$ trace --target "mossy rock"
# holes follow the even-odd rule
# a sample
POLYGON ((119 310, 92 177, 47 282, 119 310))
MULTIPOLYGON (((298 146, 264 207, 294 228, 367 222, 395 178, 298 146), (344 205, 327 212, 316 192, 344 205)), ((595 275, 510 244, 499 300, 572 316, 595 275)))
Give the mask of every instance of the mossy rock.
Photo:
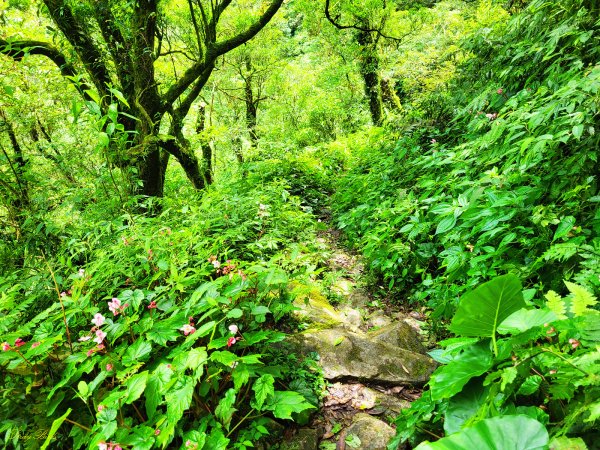
POLYGON ((367 334, 353 332, 340 327, 320 330, 309 330, 292 336, 287 339, 295 346, 297 350, 305 353, 316 352, 320 355, 319 363, 323 370, 324 377, 329 380, 355 379, 361 381, 375 382, 396 385, 421 385, 428 381, 430 375, 436 367, 435 362, 428 356, 373 339, 367 334))
POLYGON ((395 434, 394 429, 381 420, 364 413, 359 413, 354 416, 353 423, 346 429, 346 436, 356 435, 360 441, 360 445, 356 449, 365 450, 386 450, 388 442, 392 439, 395 434))
POLYGON ((370 339, 390 345, 405 349, 410 350, 416 353, 426 354, 426 349, 421 342, 417 333, 412 327, 403 321, 395 322, 368 333, 370 339))

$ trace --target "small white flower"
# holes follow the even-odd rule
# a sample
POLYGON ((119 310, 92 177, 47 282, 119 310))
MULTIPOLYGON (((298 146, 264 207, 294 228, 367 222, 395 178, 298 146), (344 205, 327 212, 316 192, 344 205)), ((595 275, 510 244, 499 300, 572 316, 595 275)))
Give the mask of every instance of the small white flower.
POLYGON ((230 332, 230 333, 234 335, 238 333, 238 326, 234 324, 233 324, 229 326, 228 329, 230 332))
POLYGON ((102 326, 105 322, 105 318, 102 314, 98 313, 96 313, 93 318, 92 323, 98 327, 102 326))

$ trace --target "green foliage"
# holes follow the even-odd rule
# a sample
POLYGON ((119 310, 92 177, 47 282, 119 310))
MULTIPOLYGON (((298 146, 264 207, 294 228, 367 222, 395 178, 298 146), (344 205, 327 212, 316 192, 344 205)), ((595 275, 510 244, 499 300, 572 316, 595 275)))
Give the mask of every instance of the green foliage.
POLYGON ((351 243, 364 253, 374 282, 389 289, 394 297, 405 298, 431 306, 434 317, 451 318, 458 296, 479 283, 508 271, 534 284, 557 290, 563 277, 593 289, 598 288, 598 250, 600 232, 598 210, 598 134, 595 129, 600 81, 600 69, 595 65, 597 24, 585 3, 571 0, 563 2, 531 2, 528 8, 510 19, 475 32, 461 46, 473 56, 464 63, 451 87, 431 95, 444 95, 452 104, 454 120, 439 128, 404 126, 400 140, 391 135, 373 147, 356 152, 358 159, 345 177, 340 180, 333 202, 336 221, 351 243))
POLYGON ((316 408, 318 383, 303 383, 302 363, 282 367, 276 345, 284 337, 279 324, 293 308, 288 283, 307 281, 319 262, 319 248, 315 246, 313 219, 300 208, 300 200, 284 189, 289 180, 264 181, 259 189, 240 179, 206 193, 196 205, 174 208, 166 201, 163 212, 156 218, 128 214, 90 224, 72 234, 59 255, 40 264, 38 276, 18 281, 19 271, 3 280, 1 335, 8 348, 0 354, 3 367, 2 438, 5 445, 15 439, 25 449, 42 443, 18 438, 38 430, 51 446, 96 447, 105 441, 135 448, 183 447, 188 440, 203 449, 247 448, 268 434, 263 419, 270 416, 282 420, 296 419, 316 408))
MULTIPOLYGON (((462 297, 452 329, 460 337, 440 343, 446 348, 443 352, 431 352, 432 356, 443 364, 432 375, 427 392, 397 419, 397 436, 390 445, 390 449, 405 441, 420 442, 427 436, 418 431, 427 429, 434 434, 445 432, 446 437, 432 443, 423 443, 417 448, 545 448, 549 436, 580 435, 587 436, 598 424, 597 404, 600 397, 599 346, 600 313, 595 310, 560 318, 544 307, 514 305, 512 315, 504 314, 499 325, 490 330, 489 323, 499 316, 497 312, 513 298, 521 297, 520 285, 512 274, 495 278, 462 297), (466 315, 476 299, 496 301, 497 309, 484 307, 481 313, 466 315), (472 335, 481 336, 473 343, 472 335), (513 291, 507 296, 509 285, 513 291)), ((584 288, 570 283, 569 289, 590 300, 590 306, 596 306, 595 298, 584 288)))

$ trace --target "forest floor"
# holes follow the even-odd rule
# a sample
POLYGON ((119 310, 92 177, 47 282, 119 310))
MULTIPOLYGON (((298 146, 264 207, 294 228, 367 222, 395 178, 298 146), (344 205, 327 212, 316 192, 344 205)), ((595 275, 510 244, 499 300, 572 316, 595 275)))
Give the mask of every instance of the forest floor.
POLYGON ((320 219, 326 227, 318 232, 318 240, 326 249, 328 256, 321 286, 321 295, 314 294, 298 304, 300 317, 306 321, 307 330, 293 336, 305 352, 318 351, 320 365, 327 383, 320 409, 307 427, 287 430, 281 448, 286 450, 303 449, 341 450, 350 449, 384 450, 388 440, 395 434, 391 424, 394 417, 421 394, 421 388, 434 365, 425 360, 425 347, 421 344, 425 317, 420 312, 407 310, 384 299, 378 299, 372 284, 367 282, 362 257, 343 245, 343 233, 333 225, 326 210, 320 219), (422 370, 416 367, 413 358, 428 367, 422 370))

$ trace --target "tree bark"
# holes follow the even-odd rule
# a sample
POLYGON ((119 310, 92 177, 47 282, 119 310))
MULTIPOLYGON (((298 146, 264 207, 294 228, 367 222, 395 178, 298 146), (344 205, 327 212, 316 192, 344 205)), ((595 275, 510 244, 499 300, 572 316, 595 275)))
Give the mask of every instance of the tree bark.
POLYGON ((372 121, 375 126, 381 126, 384 119, 383 110, 380 73, 379 75, 380 64, 379 57, 377 53, 376 41, 372 31, 357 31, 357 41, 362 48, 360 62, 360 72, 363 79, 365 94, 368 100, 370 113, 372 121))

